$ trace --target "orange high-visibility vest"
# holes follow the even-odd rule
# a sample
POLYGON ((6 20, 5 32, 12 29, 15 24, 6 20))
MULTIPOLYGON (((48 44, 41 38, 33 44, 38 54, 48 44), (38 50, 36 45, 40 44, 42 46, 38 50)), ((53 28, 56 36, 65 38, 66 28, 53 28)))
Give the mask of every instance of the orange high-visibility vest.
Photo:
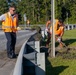
POLYGON ((2 28, 4 32, 16 32, 17 30, 17 25, 18 23, 17 16, 16 14, 12 20, 12 17, 7 13, 5 13, 5 18, 6 18, 2 23, 2 28))
MULTIPOLYGON (((54 32, 56 32, 58 25, 58 21, 60 20, 56 19, 55 21, 54 28, 54 32)), ((51 25, 50 30, 52 30, 52 26, 51 25)))
POLYGON ((62 35, 60 34, 64 31, 64 27, 62 26, 60 26, 58 30, 55 31, 56 36, 57 35, 62 35))
MULTIPOLYGON (((55 32, 55 35, 60 35, 63 31, 64 30, 64 27, 63 26, 60 26, 60 27, 58 25, 59 20, 58 19, 55 20, 54 31, 55 32), (58 28, 59 27, 59 28, 58 28)), ((52 26, 50 27, 50 30, 52 30, 52 26)))

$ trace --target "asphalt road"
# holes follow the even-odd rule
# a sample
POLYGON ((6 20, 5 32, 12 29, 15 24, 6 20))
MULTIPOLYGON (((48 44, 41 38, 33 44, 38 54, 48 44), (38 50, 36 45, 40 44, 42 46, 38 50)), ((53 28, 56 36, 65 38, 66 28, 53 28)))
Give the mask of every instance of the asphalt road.
MULTIPOLYGON (((33 34, 34 31, 26 30, 21 30, 17 32, 17 38, 16 47, 18 47, 22 45, 27 38, 28 40, 28 37, 32 34, 33 34)), ((5 35, 3 31, 0 31, 0 51, 6 50, 6 41, 7 43, 5 35)))
MULTIPOLYGON (((5 35, 3 31, 0 31, 0 75, 12 75, 13 70, 15 65, 15 63, 17 59, 10 59, 7 57, 6 48, 6 40, 5 35)), ((17 37, 16 50, 16 54, 18 54, 20 50, 21 47, 25 41, 26 40, 33 34, 36 32, 34 31, 25 30, 21 30, 17 32, 17 37)))

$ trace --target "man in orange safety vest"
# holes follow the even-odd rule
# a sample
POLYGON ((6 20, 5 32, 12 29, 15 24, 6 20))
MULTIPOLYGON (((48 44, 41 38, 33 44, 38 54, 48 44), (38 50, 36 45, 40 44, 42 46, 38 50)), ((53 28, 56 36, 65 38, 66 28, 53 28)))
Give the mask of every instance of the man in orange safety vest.
MULTIPOLYGON (((58 40, 60 47, 63 47, 64 45, 62 42, 62 37, 64 33, 64 26, 65 26, 63 22, 61 21, 63 20, 60 20, 56 19, 55 22, 54 26, 55 38, 57 42, 58 40)), ((47 20, 46 26, 46 30, 48 34, 48 38, 46 43, 46 47, 48 47, 50 42, 52 31, 52 27, 51 25, 49 29, 49 25, 51 24, 51 20, 49 20, 48 22, 47 20)))

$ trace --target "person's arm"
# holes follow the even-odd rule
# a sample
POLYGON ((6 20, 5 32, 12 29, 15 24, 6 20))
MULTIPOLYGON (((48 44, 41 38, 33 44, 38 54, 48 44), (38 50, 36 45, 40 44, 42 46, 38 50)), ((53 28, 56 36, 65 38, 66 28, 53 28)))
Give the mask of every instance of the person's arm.
POLYGON ((4 14, 0 16, 0 21, 4 21, 5 19, 5 15, 4 14))
POLYGON ((65 27, 65 24, 63 22, 61 32, 62 32, 60 36, 61 38, 63 36, 65 27))
POLYGON ((48 28, 51 23, 50 19, 49 21, 46 22, 46 30, 48 33, 49 29, 50 28, 48 28))
POLYGON ((62 37, 64 33, 64 28, 63 26, 62 32, 60 36, 62 39, 62 37))
POLYGON ((46 27, 47 29, 50 23, 51 25, 51 23, 50 19, 48 22, 47 20, 46 27))

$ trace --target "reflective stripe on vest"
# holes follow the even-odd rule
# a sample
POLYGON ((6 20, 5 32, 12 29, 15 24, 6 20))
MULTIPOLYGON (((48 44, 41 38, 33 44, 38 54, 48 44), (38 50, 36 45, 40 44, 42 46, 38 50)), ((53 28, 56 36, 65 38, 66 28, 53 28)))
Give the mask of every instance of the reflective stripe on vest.
POLYGON ((3 24, 3 27, 4 29, 9 28, 18 28, 15 26, 4 26, 3 24))

